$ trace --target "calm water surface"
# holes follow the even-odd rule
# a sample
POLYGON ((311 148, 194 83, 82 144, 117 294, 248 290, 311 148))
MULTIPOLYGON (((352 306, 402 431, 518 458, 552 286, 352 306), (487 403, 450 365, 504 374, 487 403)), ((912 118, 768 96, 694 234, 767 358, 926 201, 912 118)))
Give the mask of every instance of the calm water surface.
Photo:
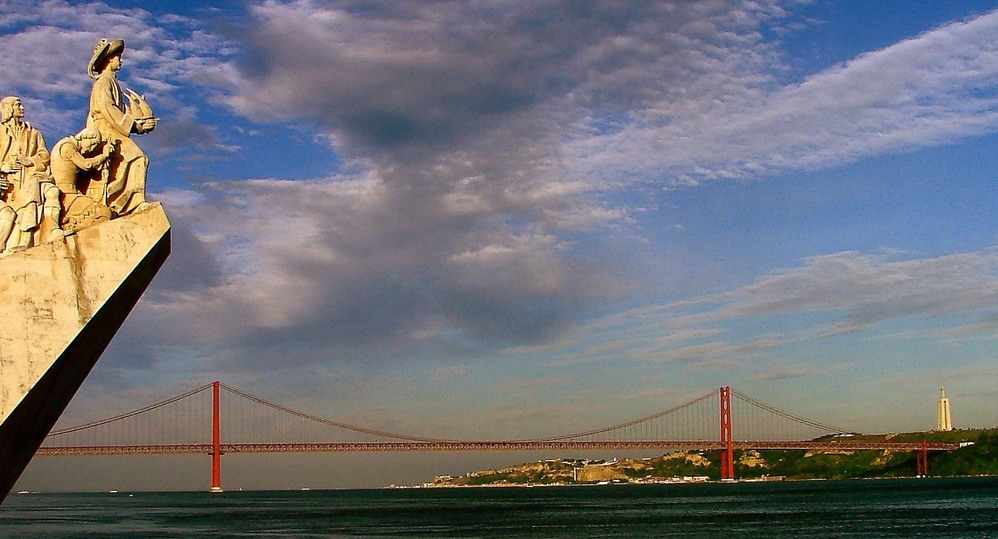
POLYGON ((48 494, 11 495, 0 508, 0 537, 78 538, 130 537, 392 537, 415 536, 466 537, 998 537, 998 478, 945 479, 538 488, 285 491, 230 492, 212 495, 204 492, 48 494))

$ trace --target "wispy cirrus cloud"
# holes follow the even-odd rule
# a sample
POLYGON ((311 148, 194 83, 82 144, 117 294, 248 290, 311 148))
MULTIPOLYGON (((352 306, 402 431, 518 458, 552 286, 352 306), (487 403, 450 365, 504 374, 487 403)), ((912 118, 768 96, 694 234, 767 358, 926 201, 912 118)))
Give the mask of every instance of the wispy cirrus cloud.
POLYGON ((993 322, 998 313, 998 251, 986 250, 924 258, 898 258, 899 254, 844 252, 809 258, 799 267, 780 269, 732 290, 616 314, 580 327, 573 337, 543 351, 558 356, 557 366, 590 361, 594 358, 663 361, 707 365, 721 358, 748 366, 747 359, 773 357, 779 348, 875 329, 885 324, 932 318, 953 329, 923 333, 923 337, 942 342, 952 338, 955 331, 964 336, 985 336, 995 331, 993 322), (612 335, 617 346, 607 347, 598 343, 612 335), (598 348, 602 353, 587 353, 598 348))
POLYGON ((123 9, 99 2, 73 3, 62 0, 5 0, 0 5, 0 12, 8 14, 0 18, 0 47, 5 51, 0 60, 0 72, 4 72, 5 92, 21 96, 26 105, 27 118, 45 133, 50 145, 63 136, 79 131, 85 125, 91 81, 87 74, 87 64, 99 38, 122 39, 126 42, 125 67, 120 77, 125 85, 145 95, 162 120, 157 134, 142 138, 142 145, 148 152, 164 156, 194 151, 200 155, 233 150, 216 125, 199 121, 200 107, 191 104, 202 99, 219 80, 235 50, 232 43, 221 36, 205 31, 203 22, 184 16, 159 17, 141 8, 123 9))
POLYGON ((496 384, 491 387, 492 390, 503 393, 520 391, 527 389, 533 389, 565 385, 570 383, 570 378, 563 376, 552 376, 554 377, 523 379, 511 378, 496 384))
MULTIPOLYGON (((579 172, 599 177, 616 168, 643 182, 650 175, 659 183, 674 186, 721 178, 748 178, 790 170, 810 170, 854 161, 863 157, 952 142, 957 139, 998 131, 998 10, 969 20, 955 22, 873 52, 869 52, 800 81, 780 86, 759 72, 759 83, 706 88, 686 100, 658 102, 633 112, 637 118, 608 133, 591 135, 586 124, 568 147, 579 172)), ((600 123, 599 117, 587 123, 600 123)))
POLYGON ((862 330, 889 320, 906 317, 930 317, 957 313, 992 312, 998 301, 998 254, 993 249, 978 252, 953 254, 930 258, 893 261, 886 255, 846 252, 809 258, 803 268, 779 271, 761 278, 752 284, 720 295, 699 298, 703 303, 720 300, 722 305, 707 313, 689 315, 688 320, 708 321, 729 318, 824 311, 846 313, 835 323, 830 335, 862 330))
MULTIPOLYGON (((983 378, 993 379, 998 376, 998 364, 988 364, 986 365, 975 365, 942 371, 938 371, 894 377, 888 380, 878 380, 878 383, 919 384, 932 383, 958 383, 983 378)), ((986 396, 992 396, 998 394, 998 389, 979 393, 986 396)))

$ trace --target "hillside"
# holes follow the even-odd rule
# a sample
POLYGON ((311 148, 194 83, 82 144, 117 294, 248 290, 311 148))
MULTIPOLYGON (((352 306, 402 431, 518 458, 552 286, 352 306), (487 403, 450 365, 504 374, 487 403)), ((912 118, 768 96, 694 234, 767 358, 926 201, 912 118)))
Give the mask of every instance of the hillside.
MULTIPOLYGON (((461 476, 437 477, 432 486, 479 486, 616 483, 653 483, 719 480, 720 451, 692 451, 675 453, 650 458, 617 460, 553 459, 498 469, 471 472, 461 476)), ((916 454, 907 452, 881 451, 836 451, 832 452, 749 450, 735 452, 735 472, 738 479, 835 479, 885 477, 913 477, 916 473, 916 454)), ((998 429, 967 429, 948 432, 911 433, 855 436, 854 440, 968 442, 974 443, 955 451, 944 453, 929 453, 929 471, 932 476, 998 475, 998 429)))

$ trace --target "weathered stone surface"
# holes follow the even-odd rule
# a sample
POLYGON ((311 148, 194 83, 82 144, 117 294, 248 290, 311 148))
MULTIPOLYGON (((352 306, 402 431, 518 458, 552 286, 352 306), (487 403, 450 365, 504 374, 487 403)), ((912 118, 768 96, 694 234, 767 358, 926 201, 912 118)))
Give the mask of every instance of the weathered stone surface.
POLYGON ((170 248, 170 225, 161 205, 154 203, 127 216, 84 229, 75 234, 16 253, 0 256, 0 501, 6 495, 168 255, 170 248))

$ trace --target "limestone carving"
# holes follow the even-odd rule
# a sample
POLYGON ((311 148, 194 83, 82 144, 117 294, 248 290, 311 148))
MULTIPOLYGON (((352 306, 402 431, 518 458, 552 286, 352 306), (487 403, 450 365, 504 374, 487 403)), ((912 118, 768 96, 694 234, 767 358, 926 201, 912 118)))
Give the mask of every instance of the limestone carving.
POLYGON ((91 182, 86 174, 92 171, 108 172, 105 164, 110 156, 116 149, 116 145, 112 143, 105 144, 102 152, 96 153, 97 148, 103 143, 100 132, 93 128, 86 128, 77 135, 65 137, 54 145, 51 160, 51 169, 56 185, 63 194, 62 202, 63 212, 62 227, 68 233, 112 218, 111 210, 100 201, 106 199, 106 179, 102 182, 91 182))
POLYGON ((96 46, 88 67, 88 73, 94 81, 90 99, 90 111, 86 126, 97 130, 105 144, 114 146, 114 150, 107 162, 107 171, 104 188, 105 200, 98 201, 110 207, 115 214, 122 215, 130 213, 145 206, 145 193, 148 163, 148 158, 135 142, 131 139, 131 135, 148 133, 155 129, 157 122, 151 108, 142 96, 129 89, 126 95, 116 77, 123 64, 124 43, 121 39, 112 41, 101 39, 96 46))
POLYGON ((63 234, 60 224, 60 208, 59 191, 52 180, 49 171, 50 157, 41 133, 24 120, 24 107, 18 97, 11 96, 0 100, 0 185, 3 195, 0 204, 0 250, 19 250, 63 234))
POLYGON ((124 41, 102 38, 97 44, 88 66, 88 74, 94 80, 85 128, 77 134, 59 139, 50 155, 41 132, 24 120, 25 110, 20 98, 12 96, 0 100, 0 254, 17 251, 63 237, 88 226, 149 207, 145 194, 148 165, 148 157, 131 138, 131 134, 145 134, 154 130, 158 121, 145 97, 129 89, 122 89, 116 75, 123 65, 124 41))
POLYGON ((148 159, 129 135, 152 132, 158 122, 145 98, 129 90, 124 95, 116 77, 124 47, 123 41, 100 40, 87 69, 94 81, 85 129, 57 141, 50 155, 41 132, 24 120, 25 109, 19 97, 0 98, 0 299, 0 417, 0 501, 1 503, 170 252, 170 226, 161 205, 144 200, 148 159))

